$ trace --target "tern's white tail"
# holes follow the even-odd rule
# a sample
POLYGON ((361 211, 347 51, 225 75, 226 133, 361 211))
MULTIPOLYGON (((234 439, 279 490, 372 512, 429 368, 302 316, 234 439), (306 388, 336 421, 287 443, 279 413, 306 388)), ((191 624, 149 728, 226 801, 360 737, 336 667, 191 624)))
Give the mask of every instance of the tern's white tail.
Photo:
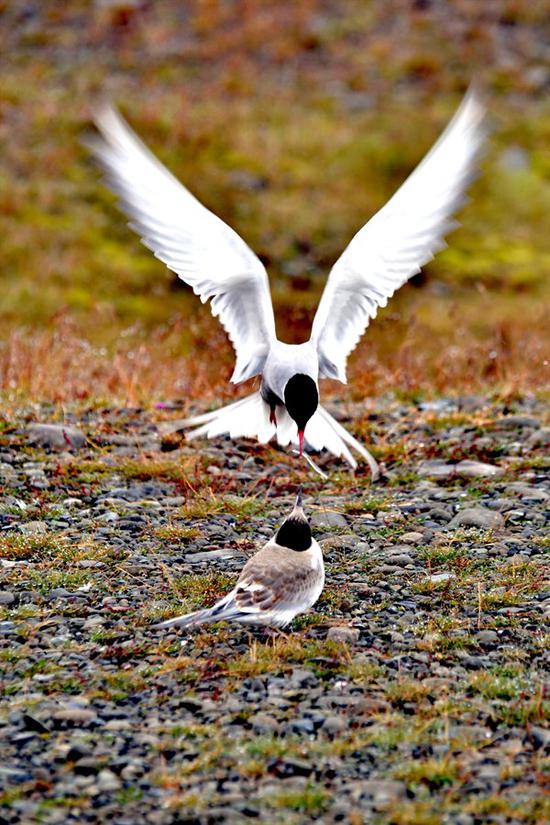
POLYGON ((369 451, 326 411, 320 404, 317 410, 306 426, 306 439, 309 446, 316 450, 326 449, 336 456, 346 459, 354 469, 358 465, 349 448, 351 447, 361 455, 368 464, 371 471, 373 482, 379 478, 379 469, 376 461, 369 451))
MULTIPOLYGON (((197 426, 186 435, 188 439, 203 437, 211 438, 221 435, 227 434, 232 438, 246 437, 255 438, 261 443, 268 443, 276 434, 278 443, 282 446, 299 443, 296 425, 284 408, 277 407, 277 426, 270 421, 270 407, 262 398, 260 392, 255 393, 220 409, 188 419, 183 422, 184 426, 197 426)), ((374 480, 379 477, 379 469, 375 460, 365 447, 345 430, 323 407, 319 407, 306 426, 305 435, 306 446, 317 451, 326 449, 337 457, 343 458, 355 469, 357 463, 349 448, 353 448, 368 463, 374 480)))
POLYGON ((270 408, 263 400, 259 391, 231 404, 211 412, 187 419, 183 424, 187 426, 201 425, 187 434, 188 439, 206 436, 212 438, 220 435, 227 434, 232 438, 246 437, 255 438, 261 443, 266 443, 275 435, 276 429, 275 425, 270 422, 270 408))

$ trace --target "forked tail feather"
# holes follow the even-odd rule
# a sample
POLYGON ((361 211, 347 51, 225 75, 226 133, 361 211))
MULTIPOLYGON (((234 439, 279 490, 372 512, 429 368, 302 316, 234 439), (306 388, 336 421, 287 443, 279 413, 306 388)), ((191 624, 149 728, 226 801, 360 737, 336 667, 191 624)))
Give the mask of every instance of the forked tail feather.
MULTIPOLYGON (((284 408, 277 408, 276 418, 277 424, 270 420, 270 407, 263 399, 259 391, 251 395, 219 409, 185 420, 183 426, 196 426, 186 435, 188 439, 203 437, 211 438, 226 434, 233 438, 246 437, 255 438, 261 443, 267 443, 276 435, 280 446, 299 445, 299 437, 297 427, 284 408)), ((334 455, 347 461, 354 469, 358 463, 351 452, 350 448, 356 451, 369 465, 373 481, 379 477, 378 464, 368 450, 331 416, 320 404, 305 429, 305 443, 312 449, 318 451, 326 449, 334 455)))

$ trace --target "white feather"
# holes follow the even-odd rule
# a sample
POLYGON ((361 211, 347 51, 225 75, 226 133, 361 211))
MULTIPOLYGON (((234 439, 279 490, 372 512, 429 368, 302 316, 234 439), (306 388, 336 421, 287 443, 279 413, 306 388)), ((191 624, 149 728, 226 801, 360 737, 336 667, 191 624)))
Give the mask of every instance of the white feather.
MULTIPOLYGON (((450 216, 462 204, 464 190, 471 178, 484 135, 481 123, 485 112, 475 94, 471 91, 432 150, 385 206, 356 234, 330 273, 313 325, 310 341, 300 345, 287 345, 277 341, 267 277, 264 267, 238 234, 198 202, 155 158, 112 108, 106 107, 99 114, 96 121, 103 138, 90 139, 87 143, 106 172, 107 180, 147 246, 189 285, 203 302, 211 299, 212 314, 219 316, 234 345, 237 357, 232 381, 236 383, 261 373, 263 382, 281 399, 288 380, 298 372, 309 376, 317 383, 319 376, 346 380, 346 360, 379 308, 444 245, 443 236, 455 226, 450 216)), ((280 445, 298 444, 298 429, 284 407, 276 406, 277 426, 270 421, 270 410, 259 392, 220 409, 188 420, 185 424, 197 426, 186 437, 229 435, 233 438, 252 437, 265 444, 276 434, 280 445)), ((326 449, 356 467, 352 448, 368 462, 374 478, 378 476, 378 466, 369 452, 320 406, 307 423, 305 433, 306 443, 315 450, 326 449)))
MULTIPOLYGON (((267 443, 276 435, 279 446, 299 445, 297 426, 284 407, 276 407, 277 426, 270 422, 270 407, 262 400, 261 393, 257 392, 238 401, 214 411, 190 418, 182 422, 181 426, 199 426, 187 433, 186 438, 191 439, 205 436, 209 438, 227 434, 232 438, 248 437, 255 438, 261 443, 267 443)), ((306 445, 317 451, 328 450, 336 457, 344 459, 354 468, 358 465, 349 448, 355 449, 369 464, 374 481, 379 475, 378 465, 366 448, 343 428, 320 404, 306 426, 306 445)))
POLYGON ((246 437, 255 438, 261 443, 267 443, 275 435, 276 427, 269 421, 269 406, 264 403, 259 391, 236 402, 211 412, 188 419, 182 425, 187 426, 201 425, 185 435, 189 439, 205 436, 209 438, 227 434, 232 438, 246 437))
POLYGON ((113 108, 105 107, 96 115, 96 124, 103 137, 90 137, 86 143, 104 169, 109 186, 119 198, 121 207, 132 219, 131 227, 142 237, 144 243, 162 261, 193 289, 203 303, 210 299, 212 314, 219 317, 235 348, 237 359, 232 381, 238 383, 260 373, 271 344, 275 339, 275 325, 266 271, 261 262, 236 232, 206 208, 158 161, 113 108))
POLYGON ((427 156, 383 208, 357 233, 332 269, 313 323, 311 338, 318 351, 320 374, 346 383, 346 361, 380 306, 384 307, 393 293, 445 246, 444 237, 455 225, 450 217, 464 202, 463 192, 473 176, 474 165, 484 137, 484 131, 481 127, 484 109, 473 91, 466 96, 454 117, 427 156))

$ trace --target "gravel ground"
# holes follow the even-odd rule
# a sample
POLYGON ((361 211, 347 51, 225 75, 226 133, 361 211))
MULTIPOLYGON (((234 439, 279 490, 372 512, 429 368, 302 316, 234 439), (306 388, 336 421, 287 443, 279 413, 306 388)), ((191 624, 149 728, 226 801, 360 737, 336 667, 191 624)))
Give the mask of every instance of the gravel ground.
POLYGON ((548 586, 548 428, 541 402, 518 398, 506 406, 481 397, 416 404, 385 399, 374 405, 336 405, 331 408, 343 421, 351 417, 383 465, 383 479, 373 486, 364 467, 354 475, 325 455, 317 459, 331 475, 325 483, 281 450, 243 443, 184 444, 169 422, 180 414, 176 405, 154 410, 74 410, 61 426, 55 410, 41 406, 13 411, 0 420, 0 624, 2 691, 0 726, 0 822, 181 823, 419 823, 544 823, 550 815, 543 788, 550 762, 550 735, 545 725, 545 682, 550 601, 548 586), (282 638, 223 624, 189 632, 151 630, 152 622, 213 601, 230 587, 249 555, 271 535, 289 509, 297 484, 303 482, 307 509, 325 554, 328 583, 319 603, 282 638))

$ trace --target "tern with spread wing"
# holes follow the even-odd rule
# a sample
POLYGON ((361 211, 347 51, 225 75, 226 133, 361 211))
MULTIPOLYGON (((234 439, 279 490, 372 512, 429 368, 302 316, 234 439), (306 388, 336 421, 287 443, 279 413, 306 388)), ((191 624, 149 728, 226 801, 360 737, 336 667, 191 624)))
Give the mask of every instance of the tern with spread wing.
POLYGON ((165 621, 155 626, 162 629, 177 626, 186 627, 221 621, 237 621, 242 623, 283 628, 297 615, 312 607, 320 597, 324 585, 325 575, 321 548, 312 535, 310 526, 302 506, 301 491, 297 497, 293 510, 273 537, 246 563, 233 590, 211 607, 165 621))
POLYGON ((373 477, 378 476, 377 464, 366 448, 350 434, 319 404, 319 378, 331 378, 346 383, 346 362, 369 323, 395 292, 445 245, 444 236, 456 226, 451 215, 464 203, 464 191, 473 177, 484 134, 484 109, 475 93, 469 92, 437 143, 389 201, 357 232, 331 271, 314 319, 310 340, 296 346, 277 340, 267 274, 263 264, 236 232, 202 205, 153 155, 113 108, 104 107, 95 120, 100 133, 86 142, 106 174, 106 182, 119 199, 121 208, 131 217, 131 226, 155 255, 191 287, 203 303, 211 299, 211 312, 221 320, 236 350, 236 364, 231 380, 235 384, 260 375, 260 390, 232 404, 188 420, 190 438, 205 436, 253 437, 266 444, 275 434, 280 445, 298 444, 301 453, 304 441, 313 450, 326 449, 356 467, 352 449, 369 463, 373 477))

